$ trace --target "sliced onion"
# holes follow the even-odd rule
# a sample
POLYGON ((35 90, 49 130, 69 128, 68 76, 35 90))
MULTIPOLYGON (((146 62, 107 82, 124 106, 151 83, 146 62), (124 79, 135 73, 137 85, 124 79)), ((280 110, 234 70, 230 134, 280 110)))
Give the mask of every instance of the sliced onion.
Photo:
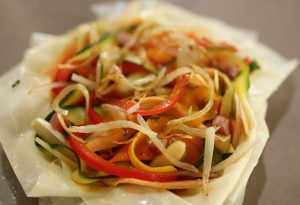
POLYGON ((146 86, 146 89, 144 90, 150 90, 158 86, 159 82, 161 81, 164 76, 166 72, 166 68, 164 67, 161 69, 160 70, 156 78, 150 85, 146 86))
POLYGON ((75 73, 73 73, 71 77, 72 82, 73 81, 81 84, 88 88, 90 90, 94 90, 95 86, 96 88, 96 83, 93 81, 82 76, 75 73))
MULTIPOLYGON (((95 54, 94 56, 90 56, 90 57, 84 60, 79 63, 73 64, 70 62, 68 62, 64 64, 60 64, 58 65, 58 69, 67 69, 74 70, 74 69, 86 66, 92 62, 96 56, 95 54)), ((72 60, 72 59, 73 58, 69 59, 72 60)))
POLYGON ((259 139, 255 140, 248 141, 240 145, 239 146, 232 155, 221 162, 213 167, 212 170, 213 172, 217 172, 225 169, 236 162, 240 159, 253 148, 255 144, 259 142, 259 139))
POLYGON ((197 66, 193 66, 193 70, 197 73, 201 75, 207 82, 209 86, 209 99, 207 103, 204 107, 204 108, 190 115, 184 117, 169 121, 168 124, 169 125, 175 124, 179 124, 193 120, 199 118, 208 112, 211 108, 213 106, 215 93, 214 90, 214 86, 213 82, 211 78, 205 70, 197 66))
POLYGON ((30 94, 35 91, 35 90, 44 88, 47 89, 58 88, 63 87, 69 84, 66 82, 51 82, 53 83, 48 83, 36 86, 32 88, 28 91, 28 94, 30 94))
POLYGON ((217 72, 216 68, 214 71, 214 84, 216 93, 219 93, 219 72, 217 72))
POLYGON ((141 24, 137 27, 132 35, 132 38, 126 43, 127 44, 123 46, 122 54, 123 53, 127 53, 129 49, 133 46, 137 44, 137 43, 141 37, 145 37, 144 32, 147 28, 148 29, 154 25, 147 23, 145 22, 141 24))
POLYGON ((112 69, 114 72, 107 76, 107 79, 112 80, 116 83, 123 84, 124 84, 125 87, 126 85, 138 91, 142 91, 146 89, 145 88, 141 86, 137 86, 135 85, 126 78, 123 74, 119 67, 115 65, 112 69))
POLYGON ((64 120, 61 114, 62 113, 57 113, 57 116, 58 120, 65 131, 70 135, 75 138, 79 141, 84 142, 84 140, 83 140, 72 133, 66 125, 64 120))
MULTIPOLYGON (((206 130, 207 128, 203 125, 200 127, 190 127, 184 124, 178 125, 180 124, 172 126, 168 126, 165 130, 163 134, 166 135, 173 131, 173 130, 177 130, 182 131, 187 134, 191 136, 197 137, 206 138, 206 130)), ((231 138, 231 136, 230 135, 226 136, 220 136, 215 134, 215 138, 219 139, 220 141, 225 142, 231 138)))
POLYGON ((185 170, 193 171, 194 172, 198 172, 198 170, 192 165, 187 163, 181 162, 180 161, 175 159, 173 156, 168 153, 166 148, 161 141, 157 138, 157 134, 151 130, 145 121, 142 117, 142 116, 138 114, 137 117, 137 119, 140 125, 145 129, 149 131, 150 135, 147 136, 150 138, 150 139, 160 151, 167 159, 168 161, 174 165, 174 166, 179 167, 185 170))
POLYGON ((148 75, 142 78, 138 79, 134 81, 132 81, 132 84, 136 86, 141 86, 152 82, 156 79, 155 75, 151 74, 152 75, 148 75))
POLYGON ((59 105, 62 100, 69 94, 73 91, 76 90, 80 90, 84 96, 86 101, 86 113, 88 113, 89 107, 89 92, 86 87, 80 84, 71 84, 63 89, 56 97, 53 102, 52 106, 54 111, 58 112, 56 113, 62 113, 60 114, 66 115, 68 114, 68 110, 62 109, 59 105))
POLYGON ((128 115, 130 115, 139 109, 140 107, 139 103, 137 103, 131 107, 126 111, 128 115))
POLYGON ((209 177, 211 170, 212 161, 214 148, 215 130, 213 127, 209 127, 211 128, 207 128, 206 132, 206 136, 204 154, 204 158, 203 177, 203 190, 206 195, 208 195, 208 187, 209 177))
POLYGON ((208 83, 204 80, 202 76, 196 73, 192 73, 190 79, 189 83, 193 86, 197 87, 200 86, 208 87, 208 83))
POLYGON ((164 133, 164 135, 166 135, 172 131, 175 130, 179 130, 184 132, 189 135, 194 136, 205 138, 206 128, 204 126, 200 128, 190 127, 184 124, 174 124, 176 125, 168 126, 166 129, 164 133))
POLYGON ((72 132, 85 133, 92 133, 96 132, 99 133, 114 129, 119 128, 131 128, 139 131, 145 134, 146 135, 156 135, 156 133, 152 131, 150 131, 146 129, 140 125, 131 121, 123 120, 116 120, 118 121, 113 121, 96 124, 83 126, 71 126, 71 127, 67 129, 72 132))
POLYGON ((58 131, 52 127, 50 123, 45 120, 41 118, 36 118, 31 122, 31 126, 39 136, 49 143, 52 144, 58 143, 67 144, 67 142, 63 135, 58 131))
MULTIPOLYGON (((102 79, 106 76, 116 71, 116 68, 115 67, 121 55, 120 50, 117 46, 113 46, 111 45, 105 47, 105 51, 101 52, 100 53, 97 64, 96 69, 96 82, 99 83, 101 79, 102 79)), ((119 71, 118 74, 123 72, 119 71)))
POLYGON ((110 119, 115 120, 124 120, 126 119, 126 115, 124 110, 121 108, 117 106, 109 104, 102 104, 101 107, 108 115, 110 119))
POLYGON ((45 142, 41 139, 37 137, 35 138, 35 142, 36 142, 45 149, 53 155, 62 161, 68 164, 73 166, 74 165, 76 164, 71 160, 56 150, 52 148, 51 147, 48 143, 45 142))
POLYGON ((104 85, 103 86, 96 88, 96 96, 99 98, 106 94, 107 94, 112 91, 115 87, 115 86, 114 84, 109 86, 108 87, 108 82, 106 85, 102 84, 100 85, 104 85))
MULTIPOLYGON (((249 136, 253 133, 250 132, 254 132, 256 128, 256 122, 254 114, 251 108, 250 107, 249 103, 246 97, 245 96, 241 96, 241 104, 243 112, 245 116, 245 119, 248 119, 243 121, 248 122, 248 129, 250 130, 245 130, 245 131, 248 137, 249 136)), ((242 118, 243 120, 243 117, 242 118)))
POLYGON ((191 73, 193 72, 191 68, 185 67, 180 67, 178 68, 174 71, 173 71, 165 76, 161 81, 160 80, 159 86, 163 86, 168 84, 174 80, 178 77, 185 74, 191 73))
POLYGON ((226 74, 223 73, 218 70, 217 70, 213 68, 207 68, 207 69, 209 73, 213 73, 214 74, 215 72, 218 73, 219 80, 221 78, 225 83, 228 89, 229 87, 229 89, 233 88, 232 82, 231 81, 226 74))

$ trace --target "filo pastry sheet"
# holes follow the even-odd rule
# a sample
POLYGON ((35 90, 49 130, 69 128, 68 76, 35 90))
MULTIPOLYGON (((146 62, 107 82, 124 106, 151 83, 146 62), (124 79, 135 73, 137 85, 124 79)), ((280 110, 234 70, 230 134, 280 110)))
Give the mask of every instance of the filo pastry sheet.
POLYGON ((86 204, 91 205, 124 204, 161 204, 165 205, 218 204, 242 204, 246 185, 250 175, 258 161, 269 136, 269 132, 265 120, 267 105, 267 100, 286 78, 297 66, 297 60, 288 60, 260 43, 255 32, 237 28, 230 26, 219 20, 196 15, 169 3, 152 3, 148 1, 128 5, 122 2, 92 5, 92 10, 98 17, 117 18, 119 12, 124 20, 139 16, 172 25, 187 24, 207 35, 212 39, 225 41, 237 46, 242 56, 250 56, 258 61, 261 66, 260 70, 251 75, 251 86, 249 92, 249 102, 256 120, 257 128, 248 139, 256 142, 255 146, 236 162, 225 170, 223 175, 209 183, 209 193, 206 197, 200 188, 196 190, 181 192, 175 192, 131 185, 118 187, 106 187, 92 188, 74 183, 69 177, 67 169, 62 169, 55 163, 49 163, 36 148, 34 142, 35 133, 30 127, 30 122, 37 117, 43 117, 51 111, 51 99, 50 90, 46 88, 33 90, 33 88, 51 81, 49 78, 40 75, 46 67, 52 64, 68 41, 68 35, 54 36, 48 34, 34 33, 31 40, 31 47, 26 52, 23 60, 15 67, 2 76, 0 82, 0 91, 1 95, 0 106, 0 137, 1 143, 12 167, 25 192, 28 197, 40 197, 40 205, 58 205, 62 204, 77 205, 86 204), (21 82, 19 86, 12 88, 13 82, 19 78, 21 82))

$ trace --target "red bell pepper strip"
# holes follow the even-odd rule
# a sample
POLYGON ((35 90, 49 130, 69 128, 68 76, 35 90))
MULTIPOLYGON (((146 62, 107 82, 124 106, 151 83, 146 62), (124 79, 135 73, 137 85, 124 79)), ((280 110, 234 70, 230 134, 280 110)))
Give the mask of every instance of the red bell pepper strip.
MULTIPOLYGON (((57 70, 53 79, 53 82, 63 82, 68 81, 68 80, 70 77, 72 73, 72 70, 68 69, 57 69, 57 70)), ((63 64, 65 63, 75 55, 75 51, 72 52, 64 58, 61 62, 61 64, 63 64)), ((53 88, 53 92, 56 96, 63 88, 53 88)))
POLYGON ((159 114, 164 112, 172 108, 176 103, 183 95, 185 91, 185 87, 188 82, 189 81, 188 76, 185 75, 178 78, 177 79, 176 83, 172 92, 170 96, 163 102, 157 105, 150 109, 145 110, 141 109, 139 109, 132 114, 139 114, 143 116, 146 116, 159 114))
POLYGON ((106 121, 105 119, 100 116, 97 112, 95 112, 92 106, 90 106, 88 112, 88 117, 91 123, 94 124, 102 123, 106 121))
MULTIPOLYGON (((54 82, 64 82, 69 81, 74 70, 70 69, 60 69, 58 68, 54 76, 53 81, 54 82)), ((95 69, 91 67, 87 66, 83 67, 80 67, 75 69, 75 72, 79 74, 84 77, 88 78, 91 75, 95 75, 95 69)), ((61 61, 61 64, 64 64, 76 54, 75 52, 71 52, 65 59, 61 61)), ((53 93, 56 95, 64 88, 62 87, 58 88, 53 88, 53 93)))
POLYGON ((102 123, 106 121, 102 116, 101 116, 94 110, 93 105, 95 105, 100 106, 100 102, 101 102, 99 98, 97 98, 96 94, 93 90, 93 92, 90 92, 90 96, 89 109, 87 115, 88 113, 88 118, 90 122, 90 123, 95 124, 102 123))
MULTIPOLYGON (((68 81, 68 80, 70 77, 72 73, 72 71, 71 70, 63 69, 58 69, 54 77, 53 82, 64 82, 68 81)), ((59 87, 57 88, 53 88, 52 90, 55 95, 58 95, 60 92, 64 87, 59 87)))
POLYGON ((91 91, 89 92, 90 96, 90 106, 97 105, 101 104, 101 99, 97 97, 95 91, 91 91))
POLYGON ((146 74, 150 72, 148 71, 142 66, 131 62, 125 61, 123 61, 120 65, 121 70, 124 75, 127 75, 135 73, 144 73, 146 74))
POLYGON ((131 168, 129 168, 112 163, 104 159, 92 151, 82 142, 69 135, 68 137, 68 141, 71 147, 80 158, 85 161, 85 163, 96 170, 105 172, 106 173, 116 176, 124 178, 134 178, 142 180, 151 181, 164 182, 171 181, 175 181, 177 178, 176 173, 169 172, 163 173, 156 173, 141 171, 131 168))
MULTIPOLYGON (((49 122, 54 129, 60 132, 63 132, 64 130, 64 129, 58 119, 57 114, 58 113, 55 113, 50 120, 50 122, 49 122)), ((65 124, 67 125, 65 126, 69 126, 71 122, 64 116, 62 116, 65 124)))
MULTIPOLYGON (((95 71, 96 70, 89 67, 79 67, 74 70, 68 69, 59 69, 57 70, 55 75, 53 79, 53 82, 66 82, 70 79, 72 74, 74 71, 80 75, 87 78, 91 75, 94 75, 95 71)), ((64 87, 60 87, 58 88, 53 88, 53 91, 56 96, 64 87)))

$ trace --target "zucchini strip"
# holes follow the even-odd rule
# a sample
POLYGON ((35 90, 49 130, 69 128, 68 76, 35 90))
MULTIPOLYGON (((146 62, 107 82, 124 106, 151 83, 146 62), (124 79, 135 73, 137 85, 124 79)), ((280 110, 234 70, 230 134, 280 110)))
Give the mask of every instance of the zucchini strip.
MULTIPOLYGON (((35 140, 36 144, 37 143, 45 149, 54 156, 64 162, 68 164, 73 166, 74 165, 74 161, 71 160, 65 156, 61 153, 54 149, 47 143, 43 141, 43 140, 38 137, 36 137, 35 140)), ((63 144, 62 146, 64 146, 63 144)))
POLYGON ((112 176, 107 174, 103 172, 98 172, 93 176, 89 176, 83 173, 82 171, 85 167, 83 163, 76 153, 70 148, 65 145, 61 144, 54 144, 50 145, 41 139, 37 137, 36 136, 35 140, 38 144, 48 151, 51 154, 60 160, 66 163, 72 167, 76 166, 76 170, 72 173, 72 179, 76 182, 80 184, 87 184, 99 181, 99 180, 112 177, 112 176))
MULTIPOLYGON (((64 136, 58 131, 53 128, 49 122, 41 118, 36 118, 33 122, 32 120, 31 126, 40 137, 45 141, 50 144, 54 144, 61 143, 65 144, 67 143, 64 136)), ((52 116, 51 115, 49 120, 50 120, 52 116)), ((48 115, 47 118, 48 120, 48 115)))
POLYGON ((67 64, 70 64, 79 60, 85 59, 87 56, 88 58, 91 53, 92 55, 92 49, 97 47, 98 46, 100 47, 102 44, 103 43, 111 37, 112 37, 112 33, 108 32, 100 36, 99 40, 95 42, 88 45, 82 49, 78 52, 77 52, 75 56, 68 61, 67 64))

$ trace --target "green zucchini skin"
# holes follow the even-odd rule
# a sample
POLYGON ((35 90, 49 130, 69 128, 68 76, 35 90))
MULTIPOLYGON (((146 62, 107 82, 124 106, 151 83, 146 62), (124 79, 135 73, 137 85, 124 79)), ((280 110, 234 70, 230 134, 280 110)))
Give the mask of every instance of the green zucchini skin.
MULTIPOLYGON (((215 47, 213 48, 209 48, 208 50, 211 58, 215 65, 215 67, 219 69, 220 71, 225 70, 228 66, 233 68, 239 71, 237 75, 233 80, 234 90, 239 94, 246 95, 248 90, 250 86, 250 79, 249 75, 250 73, 250 69, 249 65, 247 65, 245 61, 236 55, 231 49, 222 47, 215 47)), ((229 76, 227 77, 231 77, 233 76, 229 76)))
POLYGON ((75 105, 79 103, 83 100, 84 97, 81 91, 77 90, 74 90, 63 99, 60 104, 61 107, 66 107, 75 105))
MULTIPOLYGON (((96 172, 92 175, 88 175, 85 173, 83 173, 83 163, 84 163, 79 157, 72 149, 65 145, 61 144, 51 144, 50 147, 54 150, 58 151, 66 157, 75 162, 76 166, 75 170, 72 174, 72 178, 76 183, 83 184, 88 184, 96 182, 106 178, 112 178, 115 176, 108 175, 104 173, 100 172, 96 172)), ((56 158, 52 154, 36 142, 35 144, 39 151, 49 160, 53 160, 56 158)), ((35 136, 38 137, 40 136, 35 136)))
POLYGON ((74 125, 83 125, 85 123, 86 119, 85 107, 79 106, 70 106, 66 108, 68 111, 68 115, 65 117, 74 125))
POLYGON ((100 36, 99 40, 91 44, 90 44, 79 51, 77 52, 73 58, 71 58, 69 62, 71 63, 73 62, 82 60, 91 54, 91 50, 94 48, 101 49, 101 47, 106 43, 111 41, 109 40, 113 40, 113 33, 109 32, 105 33, 101 36, 100 36))
POLYGON ((104 175, 101 173, 102 175, 100 176, 99 177, 99 172, 97 172, 92 176, 93 175, 88 175, 82 172, 83 170, 83 162, 75 152, 70 148, 64 145, 60 144, 52 144, 51 146, 53 149, 58 151, 65 155, 66 157, 71 158, 72 158, 72 160, 76 162, 76 165, 77 167, 75 171, 72 175, 72 179, 78 183, 83 184, 87 184, 95 182, 105 178, 111 178, 114 176, 108 175, 104 175))
POLYGON ((157 74, 155 73, 159 72, 154 68, 154 66, 149 63, 145 63, 141 62, 141 60, 136 57, 132 55, 125 55, 127 56, 123 56, 122 61, 128 62, 129 63, 134 64, 143 68, 147 71, 151 73, 157 74))

